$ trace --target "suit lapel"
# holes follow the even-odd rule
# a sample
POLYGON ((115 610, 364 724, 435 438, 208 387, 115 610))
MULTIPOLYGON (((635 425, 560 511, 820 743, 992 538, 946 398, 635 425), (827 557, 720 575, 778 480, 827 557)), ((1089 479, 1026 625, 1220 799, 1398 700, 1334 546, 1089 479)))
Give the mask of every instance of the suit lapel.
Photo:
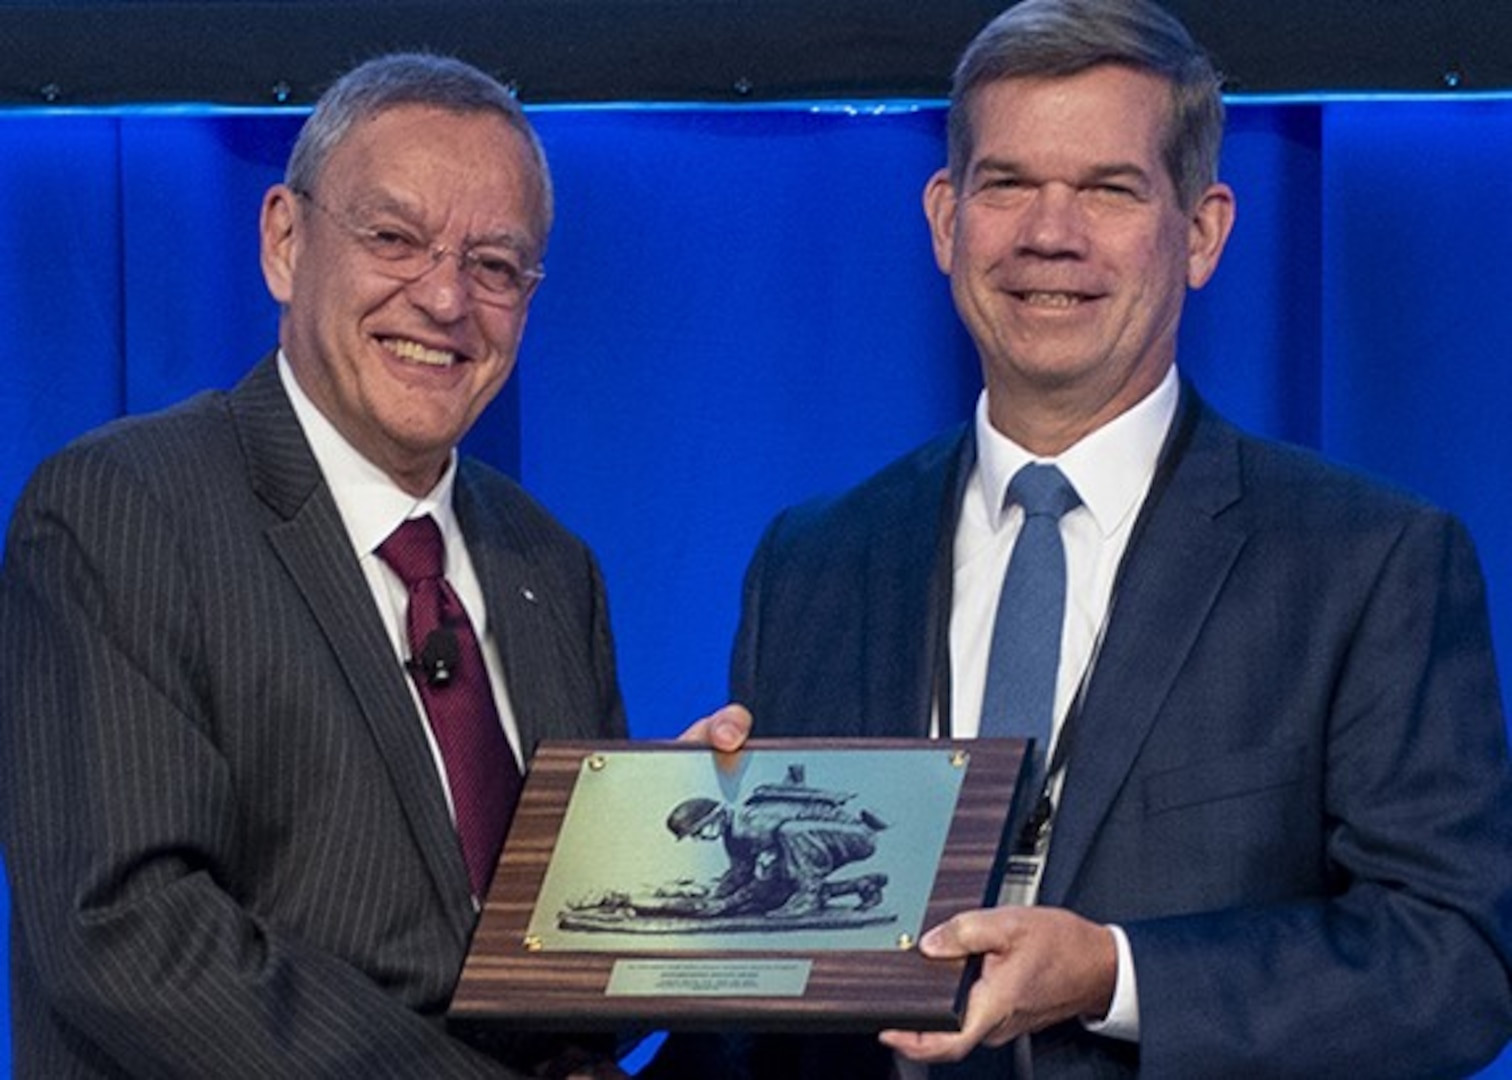
POLYGON ((584 598, 580 577, 586 577, 590 557, 563 537, 559 527, 519 486, 503 478, 486 476, 486 467, 464 459, 454 493, 454 504, 481 587, 527 769, 540 739, 596 739, 604 737, 606 722, 624 723, 619 702, 602 700, 594 682, 602 675, 592 666, 602 659, 594 650, 613 650, 608 639, 589 645, 576 605, 584 598))
POLYGON ((543 622, 553 600, 528 556, 518 517, 496 504, 477 498, 468 470, 464 469, 455 485, 454 504, 481 587, 490 625, 498 647, 511 707, 521 741, 521 751, 527 767, 536 744, 545 735, 543 717, 559 714, 548 676, 559 666, 549 652, 553 638, 543 622))
POLYGON ((231 395, 230 404, 247 460, 254 490, 281 518, 267 533, 269 543, 295 583, 326 638, 384 760, 419 849, 460 940, 467 941, 474 920, 464 867, 432 757, 410 696, 357 561, 351 555, 348 535, 270 359, 259 365, 231 395))
POLYGON ((860 592, 867 598, 865 613, 868 628, 861 638, 879 654, 860 665, 868 680, 864 688, 860 735, 926 738, 937 704, 943 723, 948 723, 950 695, 948 654, 954 524, 958 513, 963 480, 975 456, 970 426, 937 439, 908 462, 917 475, 890 486, 902 498, 887 507, 888 527, 874 531, 860 592), (900 661, 903 657, 916 658, 914 669, 900 661), (920 527, 927 522, 937 523, 933 529, 920 527))
POLYGON ((1040 891, 1041 903, 1063 904, 1102 821, 1126 779, 1147 734, 1189 654, 1244 543, 1244 534, 1218 521, 1220 513, 1240 498, 1238 443, 1234 431, 1213 416, 1189 391, 1182 407, 1193 411, 1190 444, 1172 463, 1169 481, 1152 494, 1126 557, 1104 640, 1075 729, 1053 840, 1040 891))

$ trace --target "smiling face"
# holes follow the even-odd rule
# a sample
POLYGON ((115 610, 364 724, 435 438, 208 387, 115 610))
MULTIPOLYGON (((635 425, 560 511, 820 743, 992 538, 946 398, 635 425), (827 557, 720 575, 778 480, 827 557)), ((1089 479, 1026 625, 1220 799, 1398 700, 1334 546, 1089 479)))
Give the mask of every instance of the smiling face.
POLYGON ((476 299, 477 292, 456 257, 443 257, 413 282, 398 281, 354 236, 353 228, 393 229, 455 251, 493 245, 522 252, 527 266, 538 260, 545 241, 541 180, 525 138, 494 112, 455 113, 429 106, 403 105, 386 110, 356 126, 330 154, 308 199, 279 184, 264 199, 261 228, 264 277, 280 308, 280 343, 304 392, 354 447, 413 495, 425 494, 439 478, 453 448, 504 384, 514 366, 529 299, 512 308, 476 299))
POLYGON ((1178 324, 1187 287, 1201 287, 1215 269, 1234 217, 1231 192, 1213 184, 1190 209, 1181 207, 1162 155, 1172 112, 1169 85, 1156 75, 1117 65, 1102 65, 1069 77, 1011 78, 980 87, 970 104, 975 144, 959 191, 943 171, 932 178, 924 195, 938 265, 950 275, 954 301, 980 352, 993 426, 1038 454, 1054 455, 1134 405, 1156 387, 1174 360, 1178 324))

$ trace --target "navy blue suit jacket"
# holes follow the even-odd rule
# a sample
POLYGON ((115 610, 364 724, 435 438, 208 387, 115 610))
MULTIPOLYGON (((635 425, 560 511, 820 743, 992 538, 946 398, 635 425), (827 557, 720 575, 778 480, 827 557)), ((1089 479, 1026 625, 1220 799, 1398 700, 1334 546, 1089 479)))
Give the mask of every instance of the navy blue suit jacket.
MULTIPOLYGON (((1467 1072, 1492 1057, 1512 1032, 1512 782, 1481 576, 1468 536, 1451 516, 1298 451, 1245 436, 1212 413, 1189 389, 1124 563, 1103 645, 1075 729, 1040 900, 1127 929, 1138 979, 1142 1038, 1137 1048, 1063 1025, 1036 1038, 1036 1080, 1066 1076, 1438 1076, 1467 1072)), ((757 735, 925 736, 936 701, 949 701, 947 641, 953 532, 972 434, 959 429, 914 452, 845 495, 785 512, 771 524, 750 567, 732 673, 733 696, 753 709, 757 735)))
MULTIPOLYGON (((40 467, 17 509, 8 538, 0 610, 0 818, 13 895, 12 988, 15 1069, 18 1077, 516 1076, 447 1034, 442 1020, 475 923, 467 875, 420 718, 333 500, 269 358, 229 394, 206 394, 161 415, 124 420, 83 439, 40 467)), ((455 506, 485 597, 526 755, 542 737, 617 738, 626 734, 602 584, 593 556, 509 478, 465 460, 455 483, 455 506)))

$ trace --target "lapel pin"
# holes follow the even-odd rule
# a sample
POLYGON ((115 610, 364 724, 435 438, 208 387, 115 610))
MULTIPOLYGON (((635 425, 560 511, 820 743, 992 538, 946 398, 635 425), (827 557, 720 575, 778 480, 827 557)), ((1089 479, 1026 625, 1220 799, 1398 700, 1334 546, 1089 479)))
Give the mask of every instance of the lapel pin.
POLYGON ((537 597, 534 591, 527 586, 522 586, 520 590, 520 595, 527 601, 533 604, 537 602, 537 597))

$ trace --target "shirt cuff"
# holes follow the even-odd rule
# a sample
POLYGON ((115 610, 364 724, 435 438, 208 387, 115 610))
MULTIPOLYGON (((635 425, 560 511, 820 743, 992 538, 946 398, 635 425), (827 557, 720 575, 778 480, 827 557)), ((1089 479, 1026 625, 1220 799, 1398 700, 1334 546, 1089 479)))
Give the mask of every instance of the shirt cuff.
POLYGON ((1109 924, 1108 928, 1114 936, 1117 958, 1117 968, 1114 994, 1106 1017, 1098 1021, 1082 1019, 1083 1026, 1090 1032, 1112 1038, 1135 1042, 1139 1041, 1139 1017, 1137 984, 1131 951, 1127 936, 1121 926, 1109 924))

